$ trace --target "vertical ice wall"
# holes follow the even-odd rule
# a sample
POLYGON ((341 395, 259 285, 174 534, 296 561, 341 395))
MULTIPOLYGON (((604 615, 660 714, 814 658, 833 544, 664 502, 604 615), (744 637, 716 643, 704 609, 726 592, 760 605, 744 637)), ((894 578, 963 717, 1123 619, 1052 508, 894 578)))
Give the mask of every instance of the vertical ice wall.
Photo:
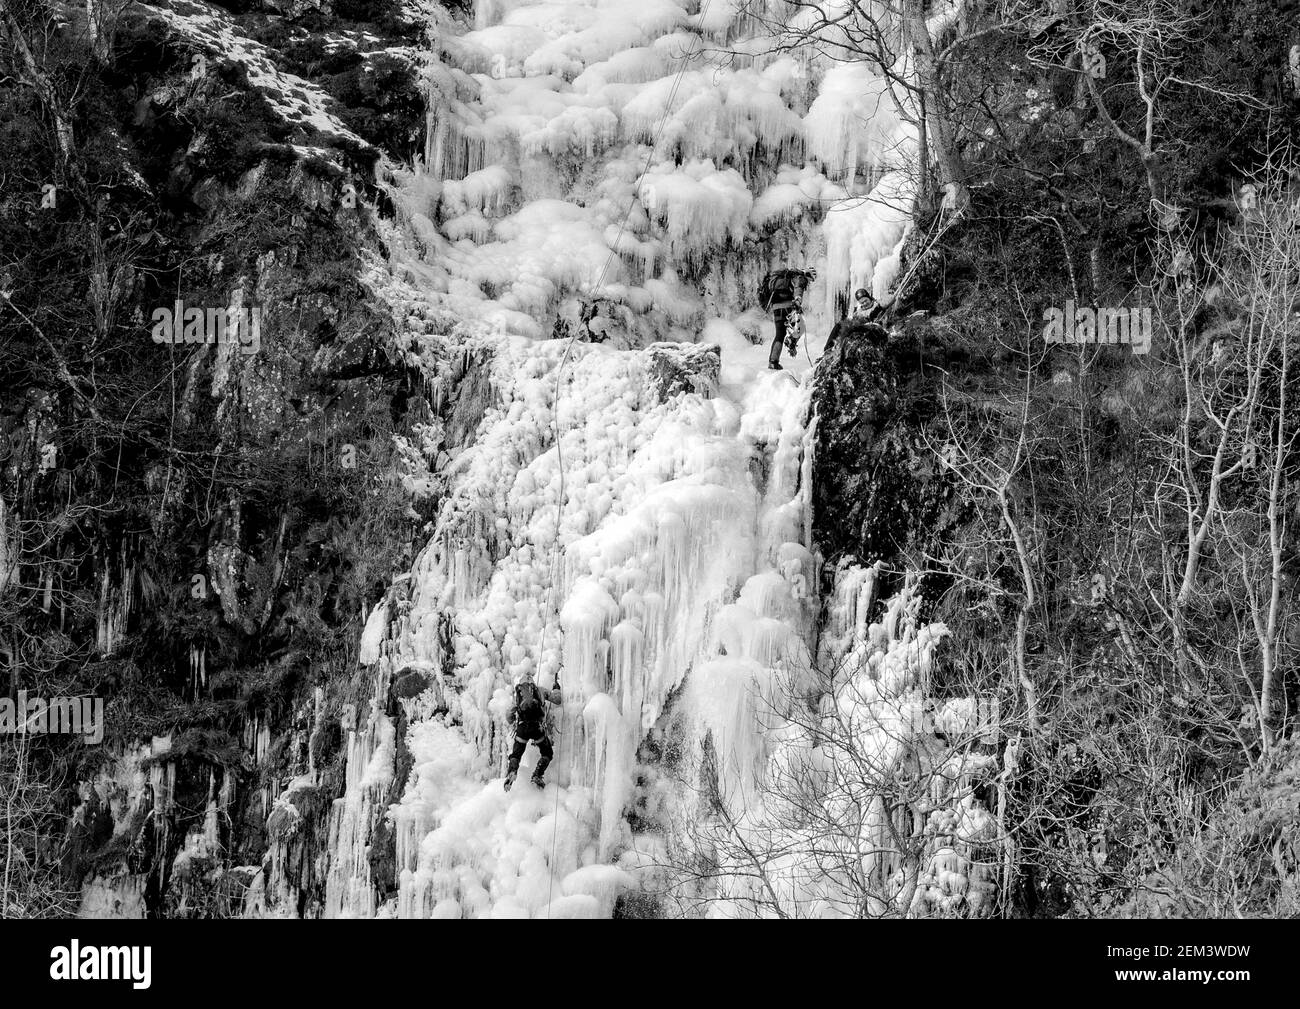
POLYGON ((824 332, 834 296, 873 278, 882 291, 890 274, 887 261, 901 240, 913 197, 906 171, 915 141, 881 78, 860 61, 842 64, 842 46, 789 46, 772 38, 769 27, 812 12, 777 0, 595 0, 568 4, 544 0, 484 0, 476 5, 473 31, 460 31, 445 17, 435 25, 435 59, 427 71, 428 117, 425 160, 400 177, 394 193, 406 219, 409 267, 459 315, 501 331, 539 338, 588 325, 594 308, 597 335, 624 347, 671 339, 693 340, 710 319, 722 319, 751 332, 762 325, 753 297, 761 273, 777 263, 823 267, 823 277, 807 304, 824 332))
MULTIPOLYGON (((806 393, 790 376, 769 373, 741 388, 718 389, 707 351, 667 345, 636 353, 579 345, 560 372, 563 343, 489 337, 495 405, 486 412, 476 443, 456 460, 457 487, 416 567, 376 662, 376 688, 371 710, 350 735, 349 789, 334 809, 335 864, 327 913, 365 915, 376 912, 363 846, 391 773, 391 721, 383 709, 390 672, 410 668, 427 670, 436 682, 425 694, 406 702, 413 769, 400 802, 389 812, 395 829, 400 896, 382 912, 410 916, 606 916, 656 841, 632 836, 625 818, 639 748, 687 678, 702 680, 693 693, 744 696, 778 654, 808 651, 814 616, 815 564, 807 549, 806 393), (545 792, 522 782, 508 795, 501 787, 504 751, 512 740, 504 722, 514 680, 527 670, 549 685, 559 673, 564 703, 556 714, 556 756, 545 792), (709 665, 727 633, 742 633, 746 647, 732 646, 737 662, 709 665), (445 662, 441 629, 447 613, 455 617, 454 658, 445 662), (678 369, 678 387, 664 386, 664 366, 678 369)), ((747 745, 763 746, 752 722, 732 718, 727 731, 747 745)))

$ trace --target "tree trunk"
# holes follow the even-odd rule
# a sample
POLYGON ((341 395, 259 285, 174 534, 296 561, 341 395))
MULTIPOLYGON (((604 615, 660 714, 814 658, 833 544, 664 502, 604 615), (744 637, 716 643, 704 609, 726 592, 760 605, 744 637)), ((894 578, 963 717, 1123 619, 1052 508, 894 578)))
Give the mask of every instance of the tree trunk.
POLYGON ((943 190, 943 208, 961 213, 970 200, 963 163, 957 153, 954 127, 947 114, 942 99, 942 88, 921 0, 904 0, 904 33, 914 61, 918 88, 922 92, 923 137, 929 141, 939 170, 938 188, 943 190))
POLYGON ((37 64, 29 46, 22 28, 15 17, 6 0, 0 0, 0 28, 5 46, 13 52, 13 63, 12 68, 20 80, 35 91, 52 118, 58 144, 63 160, 67 161, 72 155, 75 145, 71 119, 52 83, 37 64))

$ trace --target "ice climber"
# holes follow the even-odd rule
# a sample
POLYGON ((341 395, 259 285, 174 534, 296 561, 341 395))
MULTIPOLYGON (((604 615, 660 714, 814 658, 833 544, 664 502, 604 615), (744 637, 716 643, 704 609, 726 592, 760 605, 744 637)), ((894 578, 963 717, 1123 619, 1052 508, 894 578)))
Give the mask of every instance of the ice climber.
POLYGON ((540 788, 544 787, 544 773, 553 757, 553 745, 550 737, 548 703, 557 705, 562 702, 558 675, 553 687, 544 691, 535 684, 533 673, 524 674, 515 687, 514 702, 506 721, 515 727, 515 742, 508 761, 508 770, 504 784, 506 792, 511 788, 516 778, 521 759, 529 742, 535 742, 539 752, 539 758, 531 779, 533 784, 540 788))
POLYGON ((816 271, 812 269, 807 270, 777 269, 766 274, 759 285, 759 305, 766 311, 771 312, 776 326, 776 331, 769 355, 769 369, 781 370, 780 358, 783 343, 793 356, 797 346, 798 335, 802 319, 801 299, 809 283, 816 279, 816 271))
POLYGON ((867 288, 858 288, 854 294, 854 309, 852 314, 854 318, 858 318, 868 322, 876 322, 884 313, 886 309, 873 298, 867 288))
POLYGON ((879 322, 885 313, 886 309, 873 299, 866 288, 859 288, 854 295, 854 306, 850 314, 836 323, 830 334, 824 351, 829 353, 839 338, 852 334, 866 336, 874 341, 883 340, 886 335, 879 322))

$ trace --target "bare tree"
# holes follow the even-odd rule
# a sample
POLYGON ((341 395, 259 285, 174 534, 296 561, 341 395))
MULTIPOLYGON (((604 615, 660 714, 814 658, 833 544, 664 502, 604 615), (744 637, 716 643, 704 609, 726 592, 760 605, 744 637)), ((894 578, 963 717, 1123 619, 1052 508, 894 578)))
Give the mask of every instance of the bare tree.
POLYGON ((1164 175, 1173 129, 1162 101, 1179 89, 1200 89, 1237 103, 1264 107, 1256 97, 1223 87, 1213 80, 1185 76, 1183 62, 1209 21, 1207 13, 1196 13, 1182 0, 1012 0, 1004 6, 1007 22, 1017 24, 1032 40, 1027 53, 1030 62, 1047 72, 1077 74, 1076 96, 1089 101, 1109 133, 1131 149, 1143 171, 1157 223, 1167 226, 1177 219, 1178 207, 1164 175), (1127 117, 1117 109, 1127 98, 1138 113, 1127 117))
POLYGON ((1176 424, 1149 433, 1157 469, 1149 498, 1138 516, 1143 558, 1117 544, 1112 562, 1133 587, 1115 599, 1115 616, 1134 663, 1164 663, 1174 670, 1187 695, 1213 712, 1226 736, 1236 739, 1247 754, 1270 751, 1283 732, 1290 710, 1281 686, 1292 669, 1293 543, 1288 520, 1296 501, 1295 345, 1300 294, 1300 212, 1276 182, 1295 161, 1290 152, 1282 151, 1254 179, 1242 218, 1217 248, 1207 250, 1205 268, 1199 278, 1185 265, 1186 235, 1170 238, 1161 288, 1170 330, 1170 353, 1178 374, 1176 424), (1243 732, 1242 705, 1251 712, 1252 728, 1243 732))
POLYGON ((769 29, 772 51, 792 53, 805 62, 812 53, 831 63, 861 63, 888 84, 885 94, 897 118, 915 129, 919 138, 915 169, 922 205, 930 205, 939 192, 947 208, 960 212, 969 202, 968 172, 959 148, 960 123, 950 84, 962 40, 987 33, 988 27, 976 28, 972 20, 933 15, 923 0, 858 0, 829 8, 804 0, 793 0, 790 15, 777 21, 756 6, 750 13, 769 29))
POLYGON ((3 874, 0 878, 0 918, 66 918, 74 916, 79 902, 79 889, 69 885, 62 872, 61 857, 60 824, 51 800, 53 790, 48 776, 32 767, 32 736, 20 734, 13 737, 0 737, 0 837, 4 845, 3 874))
POLYGON ((666 897, 685 912, 762 917, 905 917, 989 915, 996 910, 1008 830, 1000 817, 1000 740, 1013 726, 1001 722, 991 680, 959 676, 941 687, 930 681, 930 653, 942 637, 942 628, 928 628, 915 621, 918 599, 908 591, 890 601, 877 624, 831 664, 811 671, 781 664, 771 685, 753 698, 771 745, 757 769, 747 766, 747 756, 718 748, 709 734, 697 759, 684 761, 680 770, 681 812, 673 831, 666 897))
MULTIPOLYGON (((1027 645, 1030 619, 1038 603, 1040 575, 1037 544, 1042 529, 1035 515, 1025 513, 1021 490, 1043 430, 1033 422, 1032 362, 1027 361, 1021 377, 1022 389, 1018 401, 1006 399, 996 404, 987 404, 984 418, 974 411, 955 407, 953 390, 945 380, 940 396, 946 442, 932 448, 969 498, 991 502, 1000 528, 993 536, 1009 546, 1017 577, 1014 643, 1011 658, 1023 698, 1029 727, 1036 732, 1041 723, 1037 690, 1028 670, 1027 645)), ((1007 592, 991 579, 984 582, 989 591, 999 595, 1007 592)), ((1029 350, 1021 351, 1029 359, 1029 350)))

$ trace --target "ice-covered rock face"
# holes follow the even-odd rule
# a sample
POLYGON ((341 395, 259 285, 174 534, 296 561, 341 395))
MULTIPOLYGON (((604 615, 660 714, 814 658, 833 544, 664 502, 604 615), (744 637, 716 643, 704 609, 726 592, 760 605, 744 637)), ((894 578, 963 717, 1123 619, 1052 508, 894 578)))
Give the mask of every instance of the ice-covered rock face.
POLYGON ((476 5, 474 30, 461 34, 447 22, 435 26, 437 60, 428 70, 428 130, 423 163, 399 175, 395 198, 405 217, 409 250, 428 264, 424 275, 462 318, 479 319, 502 332, 543 338, 593 300, 600 305, 598 337, 626 347, 662 340, 694 340, 711 319, 733 321, 754 305, 758 279, 770 266, 820 266, 823 274, 806 301, 820 331, 829 323, 834 297, 872 282, 882 296, 897 272, 896 251, 909 215, 913 193, 905 172, 915 136, 897 117, 884 81, 859 61, 843 66, 818 54, 835 46, 790 47, 773 39, 764 25, 783 25, 796 11, 779 0, 595 0, 559 3, 546 0, 484 0, 476 5))
POLYGON ((351 737, 348 795, 336 805, 332 835, 340 839, 326 913, 477 916, 609 915, 619 891, 634 883, 651 839, 633 837, 623 813, 633 791, 638 748, 662 721, 680 687, 699 668, 700 729, 763 750, 746 697, 770 665, 790 654, 806 658, 813 624, 815 564, 807 549, 806 392, 789 374, 769 373, 718 396, 717 348, 660 346, 641 354, 552 341, 489 338, 495 404, 486 411, 475 442, 453 462, 455 489, 395 611, 377 610, 365 637, 377 674, 372 711, 351 737), (396 901, 381 910, 367 878, 365 839, 388 781, 378 764, 392 764, 391 719, 384 713, 391 671, 416 668, 439 680, 419 697, 402 699, 411 723, 406 739, 414 765, 400 802, 392 808, 400 889, 396 901), (559 677, 564 702, 554 714, 556 755, 544 793, 524 784, 507 794, 501 784, 505 752, 514 739, 505 721, 514 681, 526 673, 548 686, 559 677), (450 652, 443 631, 448 614, 455 621, 450 652))
MULTIPOLYGON (((668 732, 677 753, 676 784, 655 798, 689 820, 686 841, 711 844, 717 875, 685 905, 724 916, 770 913, 773 900, 752 890, 752 868, 725 857, 741 839, 747 852, 767 846, 777 902, 806 914, 978 913, 992 905, 996 876, 993 817, 975 793, 995 761, 975 745, 988 728, 973 698, 929 702, 933 655, 946 630, 917 622, 915 597, 904 591, 873 621, 875 570, 841 569, 824 628, 819 628, 818 560, 810 551, 811 438, 806 387, 787 374, 765 372, 710 398, 685 383, 665 396, 656 375, 669 344, 650 354, 518 339, 494 340, 489 367, 496 402, 485 413, 477 439, 454 462, 455 489, 397 604, 376 611, 375 690, 370 713, 349 736, 349 792, 335 804, 330 833, 337 841, 325 913, 419 916, 607 916, 625 889, 674 883, 664 836, 634 831, 626 813, 636 794, 642 746, 668 732), (513 683, 529 673, 547 687, 559 679, 563 701, 554 714, 556 756, 543 791, 522 783, 507 794, 500 782, 513 734, 505 721, 513 683), (392 823, 399 888, 395 898, 381 904, 369 878, 371 830, 381 817, 392 823), (411 769, 395 806, 381 806, 394 775, 393 696, 407 717, 411 769), (428 687, 413 697, 390 687, 391 674, 414 668, 428 687), (852 838, 839 873, 826 870, 825 838, 852 838), (704 774, 715 775, 725 814, 711 811, 696 789, 704 774), (789 807, 813 798, 818 814, 790 817, 789 807), (791 767, 798 769, 800 794, 790 794, 791 767)), ((677 366, 708 368, 711 357, 682 348, 677 366)))
MULTIPOLYGON (((730 2, 688 8, 668 0, 480 3, 474 31, 458 36, 442 24, 431 80, 426 164, 397 181, 407 231, 394 243, 412 278, 464 323, 465 355, 482 373, 461 382, 478 401, 460 412, 481 421, 444 471, 450 496, 412 573, 366 623, 361 660, 375 674, 371 704, 350 729, 347 793, 333 809, 326 914, 471 917, 607 917, 626 889, 672 880, 664 838, 628 819, 645 747, 669 731, 682 784, 654 796, 685 815, 771 835, 766 788, 775 767, 816 766, 836 811, 849 788, 855 808, 886 809, 884 781, 836 778, 834 754, 802 731, 789 691, 815 704, 820 562, 811 549, 808 353, 769 373, 750 302, 761 271, 780 262, 820 268, 824 294, 868 281, 901 241, 910 195, 893 169, 908 135, 891 119, 863 120, 862 76, 826 73, 810 58, 771 53, 755 18, 730 2), (556 753, 544 791, 524 784, 537 752, 530 747, 515 790, 502 790, 513 683, 526 674, 562 692, 553 720, 556 753), (585 318, 567 303, 577 298, 600 302, 606 346, 547 339, 556 319, 585 318), (382 830, 392 830, 398 892, 388 898, 375 889, 373 848, 382 830), (690 788, 705 777, 718 781, 722 806, 701 806, 690 788), (859 189, 863 170, 888 200, 843 202, 859 189), (828 204, 842 217, 823 242, 816 222, 828 204)), ((846 713, 855 744, 892 768, 924 743, 904 736, 938 634, 904 619, 902 601, 868 631, 865 605, 831 651, 859 658, 861 704, 846 713)), ((826 884, 807 854, 780 866, 790 901, 831 915, 856 907, 853 895, 826 884)), ((723 860, 706 902, 727 914, 765 913, 743 894, 746 871, 723 860)), ((951 895, 964 864, 952 830, 942 866, 890 899, 908 909, 915 893, 951 895)), ((885 882, 898 868, 882 857, 872 877, 885 882)), ((856 827, 880 842, 885 827, 874 821, 856 827)))

